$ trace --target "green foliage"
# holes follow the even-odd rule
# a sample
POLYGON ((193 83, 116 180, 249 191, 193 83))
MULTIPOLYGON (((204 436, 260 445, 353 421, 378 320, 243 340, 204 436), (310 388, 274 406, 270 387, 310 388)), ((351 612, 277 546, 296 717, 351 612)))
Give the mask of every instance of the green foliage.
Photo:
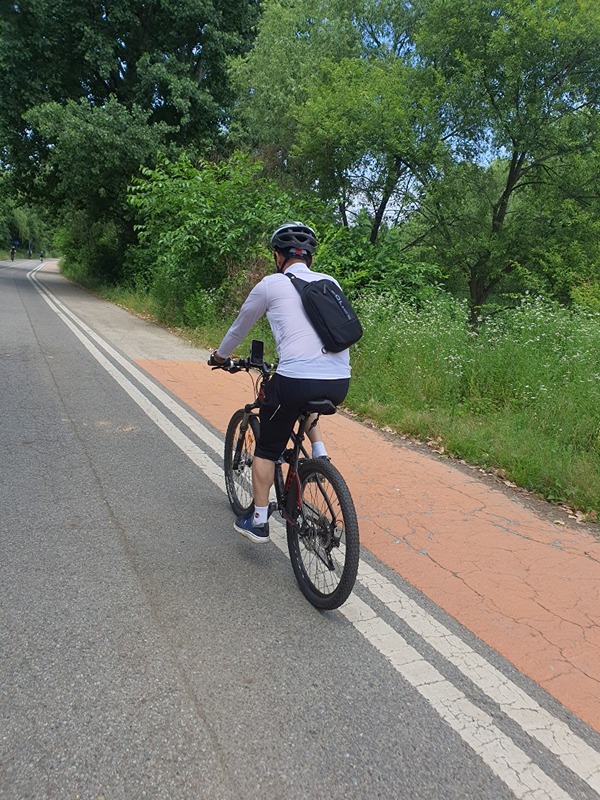
POLYGON ((360 213, 353 227, 327 226, 316 255, 318 268, 335 276, 341 281, 346 291, 354 295, 365 290, 376 290, 397 299, 416 301, 429 295, 443 279, 443 274, 437 265, 423 261, 402 260, 402 244, 399 240, 399 231, 397 227, 385 228, 375 244, 370 242, 371 222, 366 213, 360 213))
POLYGON ((121 275, 121 266, 125 243, 124 232, 117 222, 110 219, 93 220, 84 212, 73 211, 65 225, 56 229, 54 236, 54 244, 62 256, 61 269, 66 276, 86 286, 95 287, 106 284, 117 283, 121 275))
POLYGON ((148 124, 149 113, 136 108, 129 110, 112 97, 103 106, 92 106, 85 100, 78 102, 69 101, 62 105, 52 103, 36 108, 27 114, 28 121, 46 147, 45 157, 40 160, 35 181, 46 202, 57 209, 55 215, 63 232, 61 236, 62 248, 70 273, 91 278, 97 282, 114 281, 120 279, 125 249, 128 243, 134 241, 132 212, 126 201, 127 186, 142 164, 152 162, 164 136, 164 127, 148 124))
MULTIPOLYGON (((562 188, 566 171, 579 158, 589 158, 597 141, 600 94, 600 9, 596 3, 565 0, 557 3, 540 0, 504 0, 491 9, 487 0, 471 0, 467 5, 464 0, 424 0, 416 37, 417 51, 422 59, 438 71, 445 84, 446 112, 455 152, 468 162, 445 166, 440 184, 425 186, 428 193, 419 209, 432 231, 424 240, 450 253, 451 269, 463 275, 469 292, 473 320, 481 307, 517 270, 542 273, 549 277, 553 267, 540 265, 540 237, 545 235, 542 210, 545 187, 562 188), (486 170, 479 166, 487 151, 498 157, 486 170), (464 188, 466 207, 460 203, 459 196, 464 188)), ((577 191, 569 199, 579 203, 577 191)))
POLYGON ((248 56, 234 64, 234 79, 240 98, 232 116, 241 141, 258 147, 266 163, 287 174, 296 184, 314 188, 320 197, 337 202, 342 223, 348 225, 357 206, 374 208, 370 236, 374 244, 389 207, 393 205, 393 215, 400 216, 410 206, 415 173, 425 173, 438 149, 442 148, 443 120, 437 113, 435 72, 412 62, 410 32, 414 26, 414 10, 406 3, 340 2, 336 0, 312 0, 308 2, 266 2, 256 46, 248 56))
POLYGON ((294 109, 301 105, 310 94, 315 70, 324 57, 333 61, 360 52, 360 36, 352 22, 353 12, 352 4, 341 0, 309 0, 297 1, 265 0, 255 47, 247 56, 232 60, 231 73, 237 99, 233 111, 233 132, 238 142, 261 147, 266 161, 269 155, 274 164, 284 169, 287 155, 294 142, 295 130, 294 109))
MULTIPOLYGON (((277 164, 290 179, 337 203, 341 224, 351 226, 358 210, 368 213, 371 223, 369 239, 374 245, 388 226, 402 227, 396 259, 401 263, 432 264, 447 276, 447 285, 470 299, 472 324, 479 318, 483 306, 527 289, 542 289, 568 302, 577 286, 597 282, 597 207, 567 178, 570 170, 584 171, 596 186, 600 177, 596 156, 600 94, 600 7, 591 0, 503 0, 492 7, 487 0, 423 0, 419 4, 353 1, 342 10, 336 0, 267 2, 256 46, 235 68, 235 80, 241 94, 236 117, 244 125, 244 141, 261 147, 268 162, 277 164), (577 238, 570 255, 566 237, 556 232, 561 225, 577 238), (556 209, 562 218, 556 226, 556 209)), ((364 271, 374 263, 368 255, 364 271)))
POLYGON ((600 280, 592 283, 580 283, 571 289, 571 295, 575 305, 580 307, 585 310, 600 314, 600 280))
POLYGON ((594 187, 600 178, 596 160, 591 152, 585 156, 575 156, 549 161, 545 169, 550 173, 547 181, 542 174, 535 180, 525 177, 512 193, 509 206, 501 224, 495 224, 495 206, 506 185, 510 168, 504 159, 499 159, 486 167, 465 162, 449 165, 441 180, 430 183, 419 210, 405 227, 404 237, 415 242, 410 251, 425 260, 443 265, 447 274, 446 287, 458 296, 469 297, 476 313, 488 313, 499 305, 514 305, 515 298, 527 291, 545 294, 567 304, 574 300, 580 286, 600 284, 600 210, 594 187))
POLYGON ((349 406, 381 423, 422 438, 434 438, 451 454, 502 471, 512 480, 555 501, 567 502, 585 510, 600 510, 600 377, 597 354, 600 350, 600 319, 597 314, 575 312, 532 298, 484 323, 476 335, 469 327, 467 306, 442 293, 421 303, 420 309, 384 295, 365 293, 360 308, 365 334, 355 350, 349 406))
POLYGON ((0 171, 0 246, 4 249, 14 237, 13 225, 14 211, 14 201, 11 195, 10 186, 5 172, 0 171))
POLYGON ((263 177, 261 164, 241 154, 236 154, 221 163, 201 162, 196 168, 184 156, 174 163, 165 162, 155 169, 144 169, 143 176, 132 183, 129 202, 136 209, 140 222, 138 232, 146 257, 138 261, 137 267, 143 271, 141 275, 162 309, 166 319, 178 322, 198 317, 198 308, 207 291, 219 289, 227 278, 227 295, 238 300, 240 284, 244 292, 272 266, 265 247, 271 232, 285 219, 294 218, 302 212, 302 203, 295 204, 291 197, 263 177))
POLYGON ((87 99, 92 105, 102 106, 112 97, 128 109, 139 107, 151 112, 150 124, 165 123, 178 143, 214 142, 224 117, 224 108, 230 97, 226 66, 227 57, 244 52, 251 40, 259 9, 258 0, 230 0, 226 3, 200 0, 152 0, 142 3, 136 0, 111 0, 101 3, 73 3, 69 0, 37 0, 33 2, 11 3, 0 19, 0 97, 12 100, 3 104, 0 140, 10 147, 10 161, 25 167, 27 157, 36 146, 21 115, 29 109, 53 101, 63 104, 67 100, 87 99))
POLYGON ((47 222, 37 209, 23 203, 15 191, 8 174, 0 171, 0 247, 9 249, 12 242, 16 240, 20 242, 19 248, 26 255, 28 246, 34 250, 47 249, 50 241, 50 235, 48 229, 47 222))
POLYGON ((436 76, 433 70, 419 68, 398 58, 390 60, 367 60, 354 58, 335 63, 323 62, 311 85, 311 94, 296 112, 298 127, 292 157, 306 177, 316 184, 320 194, 330 199, 337 199, 346 217, 357 204, 367 202, 373 211, 370 241, 376 241, 384 215, 401 217, 412 207, 416 178, 439 160, 446 149, 443 143, 444 121, 438 112, 436 76))
POLYGON ((597 108, 599 84, 600 54, 597 46, 600 29, 600 8, 593 0, 501 0, 492 6, 485 0, 423 0, 415 39, 420 57, 435 66, 447 83, 450 119, 459 132, 459 136, 481 151, 483 144, 499 151, 524 153, 529 163, 586 143, 577 139, 582 108, 597 108))
POLYGON ((126 247, 134 241, 131 210, 126 203, 126 187, 142 165, 153 165, 158 154, 184 145, 195 151, 221 146, 230 95, 226 58, 244 52, 250 42, 259 9, 258 0, 230 0, 226 3, 200 0, 149 0, 111 0, 101 3, 73 3, 68 0, 37 0, 8 4, 0 17, 0 164, 8 165, 14 192, 52 210, 61 229, 71 273, 98 282, 120 279, 126 247))

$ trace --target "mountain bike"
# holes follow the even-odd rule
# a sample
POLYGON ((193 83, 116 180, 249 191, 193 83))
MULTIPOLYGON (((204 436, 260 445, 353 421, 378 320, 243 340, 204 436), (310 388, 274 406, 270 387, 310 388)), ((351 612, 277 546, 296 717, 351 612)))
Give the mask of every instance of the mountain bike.
MULTIPOLYGON (((316 608, 327 610, 338 608, 346 601, 353 589, 357 573, 360 553, 358 521, 352 497, 345 480, 335 466, 328 459, 314 459, 309 456, 304 443, 307 432, 321 415, 335 414, 336 406, 327 399, 311 401, 301 411, 287 447, 275 464, 275 502, 270 504, 270 512, 278 511, 286 524, 287 544, 294 573, 303 594, 316 608)), ((227 494, 234 513, 240 517, 253 510, 252 467, 255 447, 260 435, 259 407, 263 389, 274 373, 275 367, 252 354, 248 359, 231 359, 220 367, 232 373, 243 371, 258 373, 252 376, 255 399, 234 413, 229 422, 225 438, 224 469, 227 494)))

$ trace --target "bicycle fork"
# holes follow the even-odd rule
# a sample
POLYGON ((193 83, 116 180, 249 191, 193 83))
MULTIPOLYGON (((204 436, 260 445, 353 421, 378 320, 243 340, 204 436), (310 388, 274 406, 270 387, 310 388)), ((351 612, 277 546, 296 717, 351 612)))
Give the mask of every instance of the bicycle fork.
POLYGON ((240 465, 241 457, 247 431, 248 431, 250 414, 252 409, 247 407, 244 410, 244 415, 241 422, 232 461, 232 466, 233 470, 238 470, 240 465))

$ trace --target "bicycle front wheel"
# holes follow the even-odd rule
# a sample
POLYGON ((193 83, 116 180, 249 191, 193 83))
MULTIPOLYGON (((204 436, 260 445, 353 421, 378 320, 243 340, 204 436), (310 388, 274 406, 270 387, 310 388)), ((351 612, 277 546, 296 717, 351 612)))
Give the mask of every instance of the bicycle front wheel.
POLYGON ((353 589, 357 573, 360 553, 358 522, 352 497, 345 481, 337 469, 327 460, 308 459, 299 463, 297 484, 291 488, 288 510, 296 523, 287 522, 287 542, 293 569, 301 590, 307 599, 317 608, 328 610, 337 608, 345 602, 353 589))
POLYGON ((234 413, 229 423, 225 438, 224 463, 224 471, 227 494, 234 513, 238 516, 245 516, 253 509, 252 467, 256 445, 258 440, 260 425, 258 418, 253 415, 249 416, 246 430, 241 430, 245 415, 244 409, 240 409, 234 413))

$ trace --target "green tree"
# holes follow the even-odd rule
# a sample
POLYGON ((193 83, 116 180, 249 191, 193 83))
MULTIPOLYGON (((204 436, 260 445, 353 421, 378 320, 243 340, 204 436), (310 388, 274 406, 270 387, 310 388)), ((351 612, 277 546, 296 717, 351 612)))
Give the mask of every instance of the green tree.
POLYGON ((9 167, 14 190, 51 208, 61 222, 61 243, 73 265, 79 259, 80 275, 97 273, 99 279, 116 279, 120 276, 124 249, 133 240, 130 209, 126 206, 126 187, 140 165, 152 163, 159 152, 172 145, 202 152, 221 144, 231 96, 226 66, 228 57, 243 52, 251 40, 260 0, 115 0, 71 2, 67 0, 22 0, 3 6, 0 25, 0 161, 9 167))
POLYGON ((119 280, 126 246, 134 241, 133 214, 127 202, 127 187, 141 166, 153 163, 164 138, 163 125, 148 125, 149 112, 135 107, 130 111, 113 98, 100 106, 91 106, 87 100, 68 101, 63 105, 51 103, 33 109, 26 116, 27 120, 38 133, 40 143, 46 146, 35 165, 34 174, 39 194, 44 194, 48 205, 54 207, 56 221, 61 229, 60 242, 68 270, 79 279, 92 278, 101 282, 119 280))
POLYGON ((35 250, 47 249, 50 242, 50 237, 47 222, 36 208, 26 205, 17 205, 14 209, 12 220, 13 220, 13 227, 16 233, 16 237, 20 242, 21 249, 26 251, 28 246, 35 250))
POLYGON ((14 204, 13 200, 10 194, 10 189, 6 171, 0 170, 0 246, 3 249, 8 246, 11 238, 11 222, 13 214, 14 204))
POLYGON ((243 128, 243 141, 259 148, 265 159, 289 174, 294 181, 314 190, 324 199, 336 201, 342 224, 348 226, 360 208, 368 208, 372 221, 368 239, 374 245, 384 220, 402 217, 411 206, 415 185, 434 159, 436 150, 443 146, 444 126, 437 108, 436 73, 413 62, 411 35, 417 17, 411 4, 389 0, 378 2, 323 0, 289 2, 267 1, 254 50, 234 65, 235 84, 241 94, 233 117, 243 128))
MULTIPOLYGON (((585 158, 597 140, 600 63, 600 8, 591 0, 459 0, 420 0, 416 3, 351 1, 341 9, 335 0, 313 0, 307 3, 269 0, 254 50, 235 66, 236 84, 242 93, 236 113, 245 127, 246 141, 256 144, 297 181, 338 203, 341 222, 349 225, 358 211, 366 210, 372 220, 368 239, 375 244, 384 224, 406 226, 405 237, 397 237, 399 261, 435 264, 450 275, 453 288, 468 293, 474 322, 483 304, 505 288, 550 284, 558 290, 562 258, 545 259, 539 245, 545 235, 545 198, 569 182, 565 178, 577 157, 585 158)), ((593 228, 591 212, 577 214, 578 236, 589 239, 593 228)), ((579 198, 559 191, 563 200, 581 208, 579 198)))
POLYGON ((484 304, 534 251, 532 238, 525 239, 524 234, 540 235, 532 215, 535 206, 519 201, 532 198, 534 186, 560 186, 574 159, 591 152, 597 140, 600 97, 600 6, 588 0, 503 0, 491 6, 488 0, 421 0, 422 14, 416 34, 418 58, 439 72, 446 88, 445 107, 458 156, 469 156, 470 166, 459 161, 449 165, 441 175, 447 186, 431 185, 421 208, 429 224, 428 242, 446 254, 452 268, 462 273, 468 288, 474 322, 484 304), (465 201, 460 202, 461 180, 465 201), (486 170, 481 165, 496 159, 486 170))
MULTIPOLYGON (((266 246, 270 232, 284 220, 298 216, 306 218, 309 210, 263 176, 263 165, 243 154, 237 153, 228 159, 218 163, 203 161, 196 166, 183 156, 176 163, 166 162, 153 169, 145 169, 142 177, 134 181, 130 194, 130 202, 137 212, 141 245, 145 252, 133 266, 131 278, 136 283, 144 283, 158 303, 164 318, 176 324, 193 322, 212 291, 223 289, 222 298, 232 298, 235 306, 254 281, 273 267, 266 246)), ((321 210, 311 205, 310 212, 316 216, 321 210)))
POLYGON ((0 120, 1 140, 8 151, 9 164, 20 158, 22 165, 37 142, 22 114, 27 110, 47 102, 63 102, 85 98, 95 105, 101 105, 113 96, 129 110, 136 106, 150 111, 149 123, 162 122, 170 126, 171 136, 181 143, 214 141, 231 97, 226 69, 227 57, 244 51, 251 40, 259 8, 258 0, 105 0, 99 3, 88 1, 73 3, 69 0, 23 0, 9 5, 0 18, 0 96, 3 113, 0 120))
POLYGON ((350 209, 362 206, 367 209, 371 218, 369 241, 375 244, 385 218, 392 225, 412 210, 420 187, 447 148, 445 123, 438 111, 438 90, 435 72, 413 66, 400 58, 389 59, 354 59, 324 64, 314 81, 311 95, 297 111, 298 128, 292 157, 325 198, 337 200, 342 221, 347 226, 350 209))
POLYGON ((566 303, 575 302, 600 310, 600 191, 600 140, 590 153, 572 155, 552 181, 540 182, 530 188, 535 211, 533 216, 536 224, 533 249, 533 256, 556 298, 566 303))
POLYGON ((361 53, 359 33, 353 23, 353 3, 340 0, 265 0, 255 44, 247 56, 235 58, 231 63, 232 80, 236 93, 236 100, 232 114, 232 133, 236 141, 252 148, 257 148, 267 164, 284 171, 290 150, 295 140, 296 124, 294 109, 301 105, 312 92, 311 83, 322 60, 336 60, 361 53))

